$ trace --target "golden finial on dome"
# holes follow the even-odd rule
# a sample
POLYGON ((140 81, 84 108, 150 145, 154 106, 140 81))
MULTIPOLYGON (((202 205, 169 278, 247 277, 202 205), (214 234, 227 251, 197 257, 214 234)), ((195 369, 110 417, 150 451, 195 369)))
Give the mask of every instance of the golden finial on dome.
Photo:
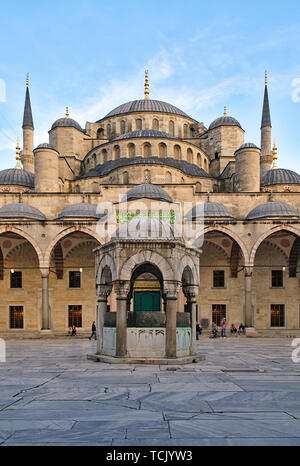
POLYGON ((149 100, 149 87, 148 74, 148 70, 146 70, 145 73, 145 100, 149 100))
POLYGON ((69 109, 70 108, 66 107, 66 117, 68 120, 69 116, 69 109))
POLYGON ((26 87, 29 87, 29 73, 27 73, 26 78, 26 87))
POLYGON ((268 83, 268 75, 266 70, 265 72, 265 83, 266 87, 268 83))
POLYGON ((224 106, 224 117, 228 116, 227 115, 227 108, 228 107, 224 106))
POLYGON ((20 151, 20 143, 19 138, 17 138, 16 155, 16 159, 17 163, 15 168, 17 169, 21 169, 20 160, 21 162, 20 151))
POLYGON ((278 168, 277 163, 277 159, 278 159, 277 155, 277 151, 276 138, 274 141, 273 148, 273 152, 272 150, 273 156, 273 167, 271 168, 276 169, 278 168))

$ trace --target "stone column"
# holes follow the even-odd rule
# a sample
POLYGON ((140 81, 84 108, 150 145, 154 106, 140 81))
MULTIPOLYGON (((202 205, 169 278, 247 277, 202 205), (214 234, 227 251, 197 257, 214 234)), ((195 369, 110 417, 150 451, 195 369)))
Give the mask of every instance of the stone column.
POLYGON ((41 330, 49 330, 51 325, 50 324, 50 318, 49 297, 49 270, 45 271, 44 269, 42 272, 42 326, 41 330))
POLYGON ((177 358, 176 337, 176 322, 177 306, 177 302, 178 296, 177 287, 171 291, 166 291, 166 338, 165 343, 166 341, 165 353, 167 358, 177 358))
POLYGON ((103 334, 104 326, 105 314, 107 310, 107 293, 103 291, 97 290, 98 297, 97 306, 97 354, 101 354, 103 350, 103 334))
POLYGON ((129 282, 116 282, 115 286, 117 306, 116 327, 116 357, 126 357, 127 353, 127 298, 129 290, 129 282))
POLYGON ((244 325, 247 327, 252 327, 254 323, 253 320, 253 316, 251 299, 252 277, 252 269, 250 268, 246 268, 245 271, 245 293, 244 314, 244 325))
POLYGON ((196 305, 197 307, 196 297, 198 294, 198 288, 193 286, 189 286, 185 291, 185 295, 187 298, 189 306, 190 317, 191 329, 191 353, 192 355, 196 354, 196 319, 197 321, 196 312, 196 305))

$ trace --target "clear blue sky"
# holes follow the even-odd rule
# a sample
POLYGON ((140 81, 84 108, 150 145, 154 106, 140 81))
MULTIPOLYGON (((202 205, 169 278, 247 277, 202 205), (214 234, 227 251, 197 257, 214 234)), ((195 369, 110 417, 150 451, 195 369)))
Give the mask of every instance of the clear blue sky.
POLYGON ((95 121, 119 104, 143 97, 143 75, 145 69, 149 69, 150 97, 172 103, 206 125, 222 114, 224 105, 228 107, 228 113, 238 119, 246 131, 245 140, 259 144, 265 68, 269 74, 269 90, 273 135, 277 140, 279 165, 300 172, 300 134, 299 125, 300 103, 300 1, 256 0, 246 2, 239 0, 204 2, 197 0, 163 0, 139 1, 69 0, 45 2, 14 0, 1 7, 0 23, 1 47, 0 78, 0 169, 15 166, 15 139, 22 136, 22 121, 25 91, 26 72, 30 72, 30 89, 35 129, 35 145, 48 140, 48 132, 54 120, 64 115, 66 106, 70 107, 70 116, 77 119, 83 127, 86 121, 95 121))

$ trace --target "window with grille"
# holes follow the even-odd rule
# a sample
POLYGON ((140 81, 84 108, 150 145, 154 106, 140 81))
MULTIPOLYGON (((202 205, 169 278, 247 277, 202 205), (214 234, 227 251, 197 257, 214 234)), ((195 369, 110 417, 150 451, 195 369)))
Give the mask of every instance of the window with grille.
POLYGON ((23 306, 10 306, 9 309, 9 316, 10 328, 13 329, 23 329, 24 327, 24 315, 23 306))
POLYGON ((213 322, 218 326, 220 326, 223 318, 226 318, 226 305, 224 304, 213 304, 212 307, 212 322, 213 322))
POLYGON ((213 287, 225 287, 225 275, 224 270, 217 270, 213 271, 213 287))
POLYGON ((272 287, 283 287, 283 271, 281 270, 272 270, 272 287))
POLYGON ((80 288, 81 286, 81 275, 80 271, 70 271, 69 274, 69 288, 80 288))
POLYGON ((285 306, 282 304, 271 304, 271 327, 284 327, 285 323, 285 306))
POLYGON ((69 305, 69 327, 72 327, 74 324, 76 328, 77 327, 81 328, 82 326, 82 306, 80 305, 69 305))
POLYGON ((22 272, 17 271, 19 272, 13 271, 15 272, 11 272, 11 280, 10 287, 13 288, 22 288, 22 272))

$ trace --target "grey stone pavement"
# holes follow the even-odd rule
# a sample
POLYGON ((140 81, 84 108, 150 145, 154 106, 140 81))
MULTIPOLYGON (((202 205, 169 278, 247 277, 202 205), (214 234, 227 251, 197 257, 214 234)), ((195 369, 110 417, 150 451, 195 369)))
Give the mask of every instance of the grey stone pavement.
POLYGON ((198 344, 198 351, 206 355, 206 361, 185 366, 110 365, 86 360, 87 353, 95 352, 96 345, 94 341, 73 338, 38 340, 10 340, 6 342, 7 363, 0 363, 0 445, 87 445, 128 446, 257 445, 300 445, 300 365, 292 361, 291 338, 250 338, 242 337, 212 340, 203 335, 198 344))

